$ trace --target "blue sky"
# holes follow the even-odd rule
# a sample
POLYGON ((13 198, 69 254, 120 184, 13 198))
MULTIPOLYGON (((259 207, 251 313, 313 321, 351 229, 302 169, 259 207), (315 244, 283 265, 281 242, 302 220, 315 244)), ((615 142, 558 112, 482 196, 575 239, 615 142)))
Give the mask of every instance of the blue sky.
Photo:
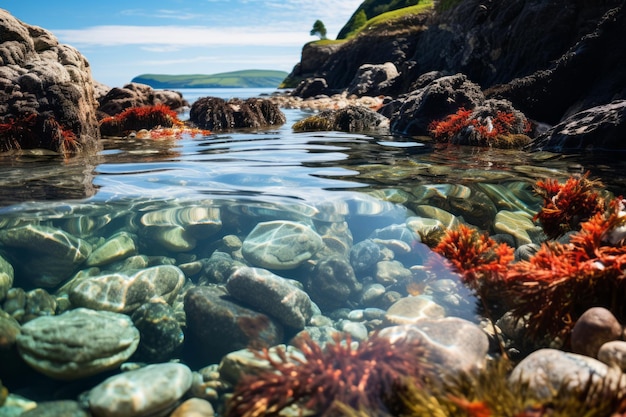
POLYGON ((315 20, 322 19, 327 29, 329 38, 334 38, 363 0, 194 0, 112 0, 101 2, 81 0, 40 1, 28 0, 4 0, 0 6, 22 21, 49 30, 62 42, 76 47, 90 62, 93 78, 110 86, 123 86, 135 76, 144 73, 177 74, 210 74, 245 69, 272 69, 290 71, 299 60, 302 47, 305 43, 317 39, 309 34, 315 20))

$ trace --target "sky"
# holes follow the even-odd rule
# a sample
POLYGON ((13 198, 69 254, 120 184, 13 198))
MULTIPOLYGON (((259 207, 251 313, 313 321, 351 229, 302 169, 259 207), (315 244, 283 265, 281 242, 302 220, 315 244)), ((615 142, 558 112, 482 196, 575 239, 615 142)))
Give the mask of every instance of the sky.
POLYGON ((313 24, 319 18, 328 30, 328 39, 333 39, 363 0, 156 0, 110 0, 102 2, 87 0, 1 0, 0 6, 25 23, 49 30, 63 43, 71 45, 78 49, 89 61, 94 79, 112 87, 124 85, 139 74, 211 74, 246 69, 270 69, 290 72, 299 61, 303 44, 319 38, 310 34, 313 24))

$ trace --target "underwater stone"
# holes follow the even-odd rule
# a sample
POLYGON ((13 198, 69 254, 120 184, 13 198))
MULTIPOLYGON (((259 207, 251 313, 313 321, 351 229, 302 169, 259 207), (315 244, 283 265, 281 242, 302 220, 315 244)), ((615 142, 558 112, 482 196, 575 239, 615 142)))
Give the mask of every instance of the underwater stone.
POLYGON ((577 396, 594 386, 603 388, 603 395, 609 395, 608 389, 614 389, 626 386, 626 377, 617 370, 612 370, 606 364, 587 356, 554 349, 544 348, 533 352, 522 360, 513 370, 508 379, 509 383, 513 386, 521 387, 530 397, 543 402, 552 401, 558 395, 560 399, 565 395, 572 395, 577 396))
POLYGON ((0 256, 0 301, 2 301, 13 284, 14 278, 14 270, 11 264, 7 260, 0 256))
POLYGON ((377 282, 383 285, 387 286, 392 284, 406 282, 412 278, 412 272, 408 269, 399 261, 391 260, 393 261, 381 261, 376 264, 374 275, 377 282))
POLYGON ((237 268, 245 266, 243 263, 235 260, 227 253, 218 251, 214 251, 210 258, 206 260, 203 269, 202 274, 198 281, 199 285, 205 285, 207 282, 217 284, 224 283, 237 268))
POLYGON ((414 208, 415 213, 420 216, 433 219, 438 221, 443 224, 446 229, 453 229, 457 227, 459 223, 458 219, 451 213, 436 207, 428 205, 419 205, 414 208))
POLYGON ((62 230, 46 226, 32 225, 24 226, 0 231, 0 242, 6 250, 14 266, 19 266, 20 275, 30 280, 32 284, 42 287, 54 287, 66 279, 80 265, 87 259, 91 252, 92 248, 87 242, 62 230))
POLYGON ((245 348, 252 345, 256 347, 271 346, 281 343, 285 331, 278 321, 266 315, 236 303, 229 297, 226 290, 217 286, 202 286, 190 289, 185 295, 184 304, 187 325, 186 344, 192 346, 197 355, 198 360, 208 363, 220 360, 223 356, 232 351, 245 348))
POLYGON ((585 311, 576 322, 571 332, 571 346, 572 352, 585 355, 591 357, 596 357, 600 348, 604 343, 620 339, 622 335, 622 326, 611 311, 602 307, 594 307, 585 311))
POLYGON ((221 229, 222 225, 220 214, 220 209, 217 207, 195 206, 187 207, 176 207, 153 211, 144 214, 141 218, 141 223, 147 227, 163 227, 180 226, 192 237, 196 239, 203 239, 211 236, 221 229))
POLYGON ((100 246, 94 249, 93 251, 86 261, 86 266, 99 266, 109 264, 136 254, 137 250, 136 243, 136 236, 123 231, 115 234, 108 239, 100 246))
POLYGON ((227 291, 235 298, 272 316, 285 325, 298 330, 303 329, 314 313, 313 304, 307 293, 295 286, 288 280, 263 269, 246 267, 242 267, 233 272, 226 284, 227 291))
POLYGON ((300 223, 289 221, 271 221, 257 224, 244 241, 242 249, 244 258, 255 266, 281 270, 296 268, 304 262, 308 260, 323 247, 323 239, 310 227, 300 223))
POLYGON ((17 338, 17 345, 20 355, 28 365, 45 375, 55 379, 74 380, 97 374, 117 367, 134 353, 139 343, 139 333, 128 316, 116 313, 78 308, 56 316, 46 316, 35 319, 22 326, 21 333, 17 338))
POLYGON ((50 401, 38 402, 36 407, 21 414, 20 417, 56 417, 60 416, 67 417, 89 417, 91 416, 88 411, 83 408, 79 402, 71 400, 59 400, 57 401, 50 401))
POLYGON ((528 233, 528 230, 534 229, 535 226, 531 219, 525 213, 513 212, 505 210, 501 210, 495 215, 494 231, 501 233, 507 233, 511 235, 515 238, 517 246, 533 243, 528 233))
POLYGON ((176 318, 175 310, 170 306, 162 302, 150 302, 140 306, 137 310, 134 311, 131 317, 135 326, 139 330, 140 336, 140 343, 138 348, 138 352, 145 361, 152 362, 161 362, 170 359, 176 351, 182 346, 184 339, 184 334, 180 325, 176 318))
POLYGON ((345 258, 337 256, 333 256, 321 260, 316 264, 306 281, 306 289, 312 300, 323 310, 330 310, 344 306, 348 298, 362 290, 362 284, 357 280, 353 269, 349 262, 345 258))
POLYGON ((372 239, 366 239, 354 245, 350 251, 350 262, 356 274, 366 273, 368 270, 372 269, 381 258, 381 253, 380 248, 372 239))
POLYGON ((172 413, 169 417, 211 417, 215 416, 215 412, 213 406, 209 401, 199 398, 189 398, 177 407, 172 413))
POLYGON ((147 228, 145 232, 146 237, 155 241, 167 250, 174 252, 186 252, 192 250, 196 247, 197 240, 181 226, 175 225, 173 226, 163 226, 147 228))
POLYGON ((192 383, 192 372, 187 366, 179 363, 161 363, 147 366, 110 377, 95 387, 89 392, 88 399, 90 410, 95 417, 128 417, 151 416, 167 416, 177 404, 178 400, 188 391, 192 383))
POLYGON ((610 341, 603 344, 598 351, 597 359, 606 364, 610 366, 617 367, 623 372, 626 370, 626 341, 620 340, 613 340, 615 341, 610 341))
POLYGON ((387 310, 385 317, 385 321, 389 324, 413 324, 425 319, 435 319, 445 317, 445 309, 426 296, 419 295, 417 296, 410 296, 401 298, 391 305, 387 310))
POLYGON ((141 270, 131 275, 120 273, 107 274, 83 279, 69 291, 69 298, 73 305, 83 307, 91 308, 95 310, 104 310, 122 313, 132 312, 142 304, 154 298, 161 297, 167 302, 171 302, 177 296, 185 281, 184 273, 178 267, 170 265, 161 265, 141 270))

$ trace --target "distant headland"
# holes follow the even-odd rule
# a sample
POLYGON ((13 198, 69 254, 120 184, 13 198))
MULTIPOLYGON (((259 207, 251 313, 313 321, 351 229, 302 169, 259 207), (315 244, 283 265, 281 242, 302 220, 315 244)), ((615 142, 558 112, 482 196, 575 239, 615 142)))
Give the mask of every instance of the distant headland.
POLYGON ((178 75, 156 74, 142 74, 133 78, 131 82, 145 84, 155 88, 166 88, 170 89, 187 88, 277 88, 287 76, 288 72, 272 70, 243 70, 214 74, 196 74, 178 75))

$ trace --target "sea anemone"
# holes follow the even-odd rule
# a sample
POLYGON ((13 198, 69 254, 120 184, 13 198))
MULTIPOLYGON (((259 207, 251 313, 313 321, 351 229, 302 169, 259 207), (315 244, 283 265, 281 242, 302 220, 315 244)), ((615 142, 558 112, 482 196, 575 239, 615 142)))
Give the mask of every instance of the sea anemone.
POLYGON ((393 411, 396 390, 408 381, 420 387, 432 370, 426 359, 426 350, 419 342, 406 339, 391 340, 374 334, 355 348, 348 335, 343 341, 338 337, 323 348, 306 336, 298 337, 298 347, 303 355, 278 350, 279 360, 266 349, 258 352, 258 356, 270 363, 272 370, 244 376, 240 381, 227 405, 226 416, 251 417, 279 415, 281 411, 293 406, 310 411, 319 416, 343 415, 340 410, 342 406, 358 410, 365 410, 377 416, 387 416, 393 411))

